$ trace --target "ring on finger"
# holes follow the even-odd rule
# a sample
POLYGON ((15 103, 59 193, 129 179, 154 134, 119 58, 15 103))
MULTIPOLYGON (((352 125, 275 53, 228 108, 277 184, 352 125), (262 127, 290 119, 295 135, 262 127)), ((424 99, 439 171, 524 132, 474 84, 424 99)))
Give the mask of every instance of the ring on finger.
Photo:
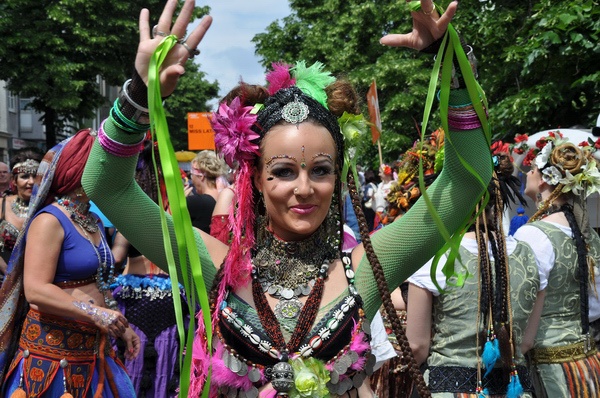
POLYGON ((199 50, 196 48, 193 49, 187 45, 186 40, 185 38, 178 43, 180 44, 188 51, 190 59, 200 54, 200 50, 199 50))
POLYGON ((160 36, 164 37, 168 36, 169 32, 165 32, 161 31, 158 30, 158 25, 155 25, 152 29, 152 37, 155 38, 156 36, 160 36))
POLYGON ((432 4, 432 9, 428 12, 426 12, 426 11, 422 9, 424 14, 425 15, 429 16, 430 15, 435 11, 435 6, 436 5, 432 4))

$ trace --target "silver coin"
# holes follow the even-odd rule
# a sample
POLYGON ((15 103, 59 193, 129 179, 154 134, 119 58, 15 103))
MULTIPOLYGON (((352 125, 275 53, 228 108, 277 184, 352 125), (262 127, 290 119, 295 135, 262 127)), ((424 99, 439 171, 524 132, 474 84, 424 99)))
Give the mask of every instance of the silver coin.
POLYGON ((294 295, 297 296, 301 296, 302 294, 302 288, 301 286, 297 286, 294 290, 294 295))
POLYGON ((248 373, 248 366, 241 361, 239 362, 242 362, 242 365, 239 371, 236 372, 237 375, 241 377, 246 376, 248 373))
POLYGON ((343 386, 343 391, 347 391, 353 388, 353 383, 351 378, 345 378, 340 384, 344 385, 343 386))
POLYGON ((244 393, 246 393, 246 397, 251 398, 256 398, 259 396, 259 392, 257 388, 255 386, 251 386, 251 388, 244 393))
POLYGON ((236 388, 229 388, 227 392, 227 397, 230 398, 236 398, 238 397, 237 390, 236 388))
POLYGON ((280 295, 287 300, 290 300, 293 296, 294 298, 294 291, 288 288, 284 288, 280 291, 280 295))
POLYGON ((303 284, 301 287, 301 291, 303 296, 306 296, 310 294, 311 288, 311 287, 306 284, 303 284))
POLYGON ((358 389, 363 383, 366 378, 366 374, 365 373, 361 371, 354 375, 354 376, 352 379, 354 388, 356 388, 358 389))
POLYGON ((276 294, 278 289, 277 289, 276 285, 270 285, 268 288, 267 292, 271 295, 275 295, 276 294))
POLYGON ((368 334, 371 334, 371 325, 370 321, 365 318, 363 321, 362 328, 363 331, 368 334))
POLYGON ((370 354, 369 355, 365 366, 365 370, 368 376, 370 376, 372 375, 374 366, 376 362, 376 359, 374 355, 370 354))
POLYGON ((257 368, 253 367, 249 370, 248 375, 248 379, 253 383, 257 382, 260 380, 261 374, 259 370, 257 368))
POLYGON ((345 365, 346 369, 352 365, 352 361, 349 355, 348 354, 344 354, 337 360, 340 361, 345 365))
POLYGON ((231 357, 228 351, 225 351, 222 356, 222 359, 225 366, 229 369, 231 369, 231 357))
POLYGON ((339 374, 334 368, 330 373, 330 382, 333 384, 337 384, 339 381, 339 374))
POLYGON ((231 356, 230 369, 233 372, 237 374, 245 364, 240 361, 240 360, 233 356, 231 356))
POLYGON ((351 363, 353 363, 357 362, 359 357, 357 353, 354 351, 349 351, 348 354, 349 358, 350 356, 351 363))
POLYGON ((345 374, 347 370, 348 366, 340 359, 339 359, 335 362, 334 367, 334 368, 338 373, 339 374, 345 374))

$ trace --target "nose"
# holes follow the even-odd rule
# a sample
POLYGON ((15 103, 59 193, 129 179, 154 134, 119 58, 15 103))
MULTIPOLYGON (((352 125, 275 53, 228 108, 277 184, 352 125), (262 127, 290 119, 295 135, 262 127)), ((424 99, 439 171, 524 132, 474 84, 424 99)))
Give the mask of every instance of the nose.
POLYGON ((294 194, 301 197, 306 197, 313 194, 314 190, 312 186, 312 182, 306 173, 301 173, 298 179, 298 186, 294 190, 294 194))

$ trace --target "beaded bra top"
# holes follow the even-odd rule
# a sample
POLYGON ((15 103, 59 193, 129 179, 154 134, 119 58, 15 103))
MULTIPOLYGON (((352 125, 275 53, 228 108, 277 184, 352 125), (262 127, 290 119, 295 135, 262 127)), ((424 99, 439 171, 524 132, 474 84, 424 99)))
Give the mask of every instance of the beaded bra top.
MULTIPOLYGON (((298 363, 314 365, 306 367, 322 381, 322 388, 327 390, 332 394, 341 395, 347 391, 359 386, 372 373, 376 358, 370 353, 370 326, 362 309, 362 300, 354 285, 353 275, 347 272, 348 291, 312 328, 301 344, 298 352, 290 355, 289 362, 296 371, 298 363)), ((213 388, 218 390, 218 396, 234 393, 250 397, 258 397, 258 387, 274 380, 274 370, 281 362, 281 355, 269 338, 261 324, 256 311, 247 303, 230 291, 221 305, 217 331, 218 338, 213 355, 213 371, 211 381, 213 388)), ((347 269, 351 267, 349 256, 343 256, 343 262, 347 269)))

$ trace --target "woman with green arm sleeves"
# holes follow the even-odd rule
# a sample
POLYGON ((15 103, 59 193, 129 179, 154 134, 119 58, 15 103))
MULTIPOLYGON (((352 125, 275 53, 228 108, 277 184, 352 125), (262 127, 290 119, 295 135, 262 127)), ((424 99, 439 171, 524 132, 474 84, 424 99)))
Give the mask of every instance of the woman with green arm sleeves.
MULTIPOLYGON (((342 171, 347 160, 345 130, 349 122, 364 126, 356 91, 348 81, 331 76, 319 62, 309 66, 302 60, 293 65, 275 64, 267 77, 266 96, 259 98, 237 97, 222 103, 212 120, 217 148, 229 163, 237 161, 240 165, 236 181, 235 215, 230 216, 233 238, 229 246, 195 229, 205 286, 214 286, 210 293, 215 339, 211 348, 203 347, 201 336, 194 348, 190 396, 199 396, 211 365, 211 395, 244 394, 248 396, 371 396, 365 380, 372 370, 368 325, 383 300, 377 288, 394 289, 439 250, 445 241, 425 203, 420 201, 401 219, 370 237, 364 227, 363 242, 349 255, 342 254, 342 171)), ((85 191, 135 247, 161 268, 168 269, 162 238, 160 209, 133 182, 137 145, 148 128, 146 90, 149 57, 165 35, 174 35, 180 40, 167 55, 160 72, 161 97, 170 95, 184 69, 182 62, 194 54, 212 20, 206 16, 183 42, 194 1, 187 0, 173 26, 171 22, 176 0, 169 1, 151 35, 148 11, 142 11, 140 21, 141 39, 136 60, 136 72, 100 130, 82 179, 85 191)), ((452 234, 472 211, 492 176, 488 141, 473 110, 465 87, 457 86, 450 89, 450 103, 468 107, 460 114, 450 112, 453 121, 448 135, 444 170, 428 193, 443 225, 452 234)), ((420 8, 412 11, 413 31, 405 35, 390 35, 381 39, 382 44, 422 50, 441 38, 458 7, 454 1, 440 17, 431 0, 421 0, 420 8)), ((362 214, 353 175, 348 173, 348 187, 358 214, 362 214)), ((419 392, 428 394, 422 379, 418 383, 419 392)), ((174 221, 167 216, 170 230, 174 221)), ((417 367, 410 372, 417 377, 417 367)))

